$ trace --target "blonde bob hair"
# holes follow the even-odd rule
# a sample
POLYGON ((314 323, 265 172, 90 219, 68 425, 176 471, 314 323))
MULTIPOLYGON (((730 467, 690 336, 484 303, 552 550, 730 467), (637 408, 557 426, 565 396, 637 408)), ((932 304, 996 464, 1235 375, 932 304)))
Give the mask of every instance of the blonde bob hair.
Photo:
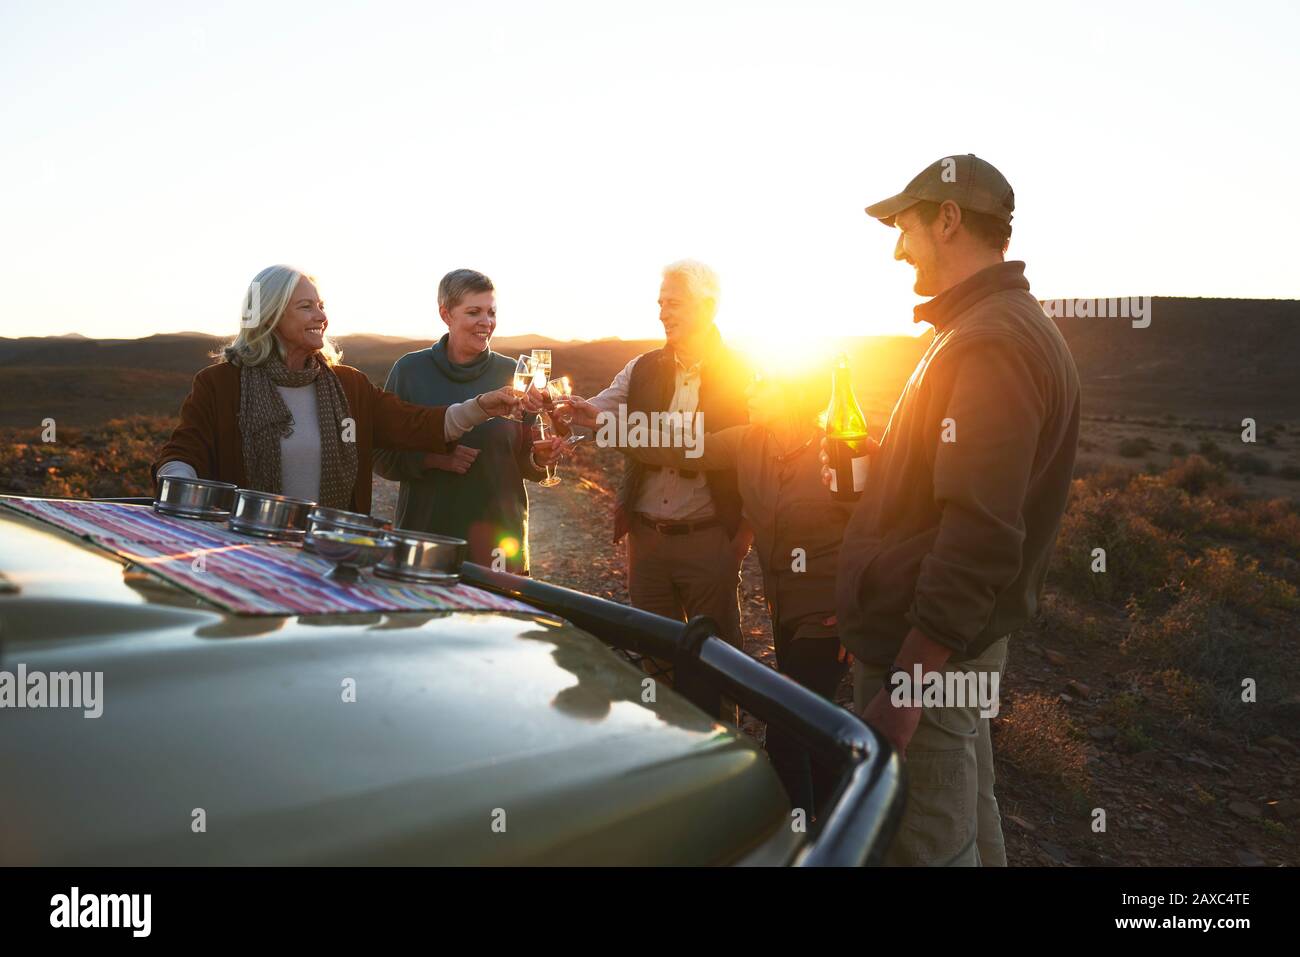
MULTIPOLYGON (((233 341, 213 356, 235 364, 256 367, 266 362, 274 351, 282 361, 286 358, 284 347, 274 332, 284 314, 299 281, 305 278, 315 284, 315 277, 303 271, 287 265, 274 265, 261 270, 252 280, 243 298, 239 333, 233 341)), ((323 347, 317 352, 328 366, 339 364, 341 353, 332 341, 326 337, 323 347)))

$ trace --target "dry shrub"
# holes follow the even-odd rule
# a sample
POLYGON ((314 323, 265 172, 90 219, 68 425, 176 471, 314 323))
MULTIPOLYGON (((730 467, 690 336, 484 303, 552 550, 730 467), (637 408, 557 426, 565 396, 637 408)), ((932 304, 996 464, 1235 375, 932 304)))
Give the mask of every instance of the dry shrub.
POLYGON ((1046 591, 1040 600, 1037 613, 1031 625, 1032 629, 1040 638, 1057 641, 1064 639, 1088 641, 1098 640, 1104 636, 1104 627, 1095 615, 1087 613, 1083 607, 1066 595, 1046 591))
POLYGON ((1128 602, 1130 630, 1119 646, 1122 652, 1145 658, 1159 664, 1174 665, 1185 660, 1190 648, 1209 628, 1211 610, 1205 596, 1192 592, 1184 592, 1175 603, 1160 615, 1149 617, 1137 601, 1128 602))
POLYGON ((1141 506, 1161 527, 1210 533, 1234 538, 1300 546, 1300 518, 1293 504, 1281 499, 1266 502, 1248 497, 1245 489, 1226 479, 1223 470, 1194 455, 1176 463, 1145 487, 1130 489, 1141 501, 1141 506))
POLYGON ((1202 495, 1215 487, 1228 485, 1228 481, 1223 469, 1199 455, 1192 455, 1174 462, 1163 474, 1165 483, 1193 495, 1202 495))
POLYGON ((1081 482, 1076 480, 1072 491, 1076 494, 1095 493, 1126 488, 1134 474, 1131 469, 1119 467, 1109 463, 1103 463, 1087 476, 1086 480, 1081 482))
POLYGON ((1057 786, 1075 795, 1088 792, 1090 780, 1086 765, 1086 756, 1079 732, 1059 700, 1039 693, 1017 695, 1010 710, 1005 712, 997 719, 998 729, 997 741, 999 756, 1026 774, 1057 786))
POLYGON ((1202 555, 1190 561, 1187 566, 1186 586, 1199 590, 1208 600, 1247 614, 1254 614, 1261 608, 1292 610, 1300 608, 1300 598, 1294 585, 1261 571, 1258 559, 1248 556, 1241 556, 1227 546, 1207 549, 1202 555))
POLYGON ((1117 447, 1118 454, 1123 457, 1130 458, 1140 457, 1154 448, 1150 440, 1144 437, 1129 437, 1121 440, 1117 447))
POLYGON ((0 430, 0 488, 21 494, 39 496, 88 498, 153 494, 149 474, 150 464, 167 439, 175 423, 171 418, 138 415, 123 419, 115 419, 93 428, 77 429, 67 428, 59 429, 56 443, 36 444, 30 430, 0 430))
POLYGON ((1247 514, 1247 524, 1255 538, 1265 542, 1289 546, 1300 550, 1300 515, 1294 502, 1281 498, 1269 500, 1253 500, 1245 504, 1244 509, 1247 514))
POLYGON ((1211 686, 1205 681, 1189 675, 1176 668, 1170 668, 1155 673, 1154 678, 1172 704, 1174 710, 1185 718, 1199 718, 1211 703, 1213 694, 1211 686))
POLYGON ((1121 643, 1121 651, 1152 664, 1157 681, 1172 701, 1172 710, 1186 721, 1207 719, 1220 725, 1237 726, 1244 720, 1245 711, 1234 705, 1240 675, 1259 673, 1269 667, 1269 655, 1253 641, 1249 626, 1210 594, 1184 586, 1176 601, 1160 615, 1148 616, 1136 601, 1129 604, 1130 630, 1121 643))
POLYGON ((1294 503, 1283 499, 1263 500, 1255 499, 1237 500, 1233 499, 1211 500, 1207 498, 1199 501, 1204 511, 1202 527, 1204 531, 1230 538, 1300 548, 1300 516, 1294 503))
POLYGON ((1104 703, 1101 709, 1102 717, 1117 729, 1119 740, 1128 751, 1142 751, 1153 747, 1154 741, 1147 732, 1143 722, 1151 715, 1151 709, 1140 693, 1132 690, 1117 694, 1104 703))
POLYGON ((1110 488, 1098 491, 1088 480, 1077 480, 1074 485, 1072 500, 1063 519, 1054 556, 1055 579, 1074 596, 1121 602, 1130 595, 1142 597, 1164 585, 1169 579, 1180 550, 1179 538, 1160 529, 1149 518, 1132 508, 1124 490, 1110 488), (1097 548, 1105 549, 1106 569, 1104 573, 1092 571, 1093 550, 1097 548))
POLYGON ((1189 536, 1209 534, 1251 542, 1300 548, 1300 509, 1285 498, 1266 501, 1247 498, 1243 489, 1227 480, 1223 469, 1198 455, 1190 455, 1156 476, 1103 469, 1074 481, 1053 560, 1054 580, 1073 596, 1120 603, 1133 596, 1146 605, 1185 569, 1196 588, 1206 589, 1214 600, 1246 612, 1258 605, 1286 610, 1299 608, 1294 587, 1259 571, 1258 563, 1246 558, 1239 563, 1230 553, 1210 548, 1202 558, 1185 558, 1189 536), (1094 574, 1092 552, 1097 548, 1105 548, 1107 572, 1094 574))
POLYGON ((1198 445, 1198 451, 1200 455, 1216 465, 1225 466, 1231 461, 1231 454, 1224 451, 1215 440, 1206 438, 1200 441, 1198 445))
POLYGON ((1181 487, 1168 481, 1168 472, 1157 475, 1137 475, 1121 493, 1124 507, 1130 512, 1144 517, 1163 530, 1175 533, 1190 533, 1200 530, 1207 522, 1203 503, 1181 487))

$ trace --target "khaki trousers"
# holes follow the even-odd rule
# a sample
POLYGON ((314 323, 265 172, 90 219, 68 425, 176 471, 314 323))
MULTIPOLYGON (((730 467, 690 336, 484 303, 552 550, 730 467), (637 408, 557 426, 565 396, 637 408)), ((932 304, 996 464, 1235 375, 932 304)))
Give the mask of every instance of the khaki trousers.
MULTIPOLYGON (((901 826, 884 860, 888 866, 1006 866, 1006 855, 994 785, 994 768, 988 718, 980 717, 978 706, 926 708, 905 755, 908 781, 907 799, 901 826)), ((859 714, 882 687, 886 668, 855 660, 853 664, 854 706, 859 714)), ((949 671, 1003 673, 1009 640, 1004 636, 977 658, 950 665, 949 671)))
MULTIPOLYGON (((707 615, 718 623, 721 632, 718 636, 735 647, 742 648, 738 597, 739 567, 733 553, 730 538, 720 525, 683 534, 669 535, 657 531, 634 518, 629 529, 627 551, 629 597, 634 607, 683 622, 696 615, 707 615)), ((671 662, 647 657, 641 660, 646 673, 672 686, 675 678, 671 662)), ((722 702, 719 714, 722 720, 737 723, 735 703, 722 702)))

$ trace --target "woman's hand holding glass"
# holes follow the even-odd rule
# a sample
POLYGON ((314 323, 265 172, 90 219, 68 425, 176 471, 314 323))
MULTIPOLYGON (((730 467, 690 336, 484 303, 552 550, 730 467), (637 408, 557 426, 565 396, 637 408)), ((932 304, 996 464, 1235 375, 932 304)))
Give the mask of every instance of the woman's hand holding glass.
POLYGON ((528 356, 522 355, 518 357, 512 383, 513 392, 520 401, 520 414, 513 417, 522 422, 523 413, 535 414, 543 409, 544 403, 543 391, 546 385, 545 372, 528 356), (541 380, 540 385, 537 381, 540 375, 541 380))
POLYGON ((544 420, 540 417, 532 424, 532 454, 534 463, 545 470, 546 474, 544 479, 538 483, 542 487, 552 487, 559 484, 560 480, 556 474, 556 465, 566 446, 564 441, 551 433, 546 427, 544 420))
POLYGON ((520 399, 521 412, 535 414, 541 411, 545 407, 544 392, 537 390, 531 383, 520 399))
POLYGON ((476 400, 480 406, 488 415, 508 418, 514 416, 519 410, 521 403, 521 396, 508 384, 496 390, 479 395, 476 400))
POLYGON ((562 438, 553 435, 540 440, 535 439, 532 446, 534 459, 537 465, 544 468, 557 464, 562 457, 566 454, 570 447, 562 438))

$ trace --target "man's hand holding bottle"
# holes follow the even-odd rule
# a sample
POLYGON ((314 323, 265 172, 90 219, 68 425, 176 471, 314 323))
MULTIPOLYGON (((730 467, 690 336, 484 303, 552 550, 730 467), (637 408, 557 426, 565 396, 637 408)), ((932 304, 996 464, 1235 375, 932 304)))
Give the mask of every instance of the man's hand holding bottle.
MULTIPOLYGON (((832 459, 833 447, 832 440, 823 435, 820 446, 821 478, 823 485, 830 489, 832 485, 832 480, 834 473, 832 459)), ((880 446, 876 440, 868 436, 862 440, 865 444, 868 459, 878 453, 880 446)))

